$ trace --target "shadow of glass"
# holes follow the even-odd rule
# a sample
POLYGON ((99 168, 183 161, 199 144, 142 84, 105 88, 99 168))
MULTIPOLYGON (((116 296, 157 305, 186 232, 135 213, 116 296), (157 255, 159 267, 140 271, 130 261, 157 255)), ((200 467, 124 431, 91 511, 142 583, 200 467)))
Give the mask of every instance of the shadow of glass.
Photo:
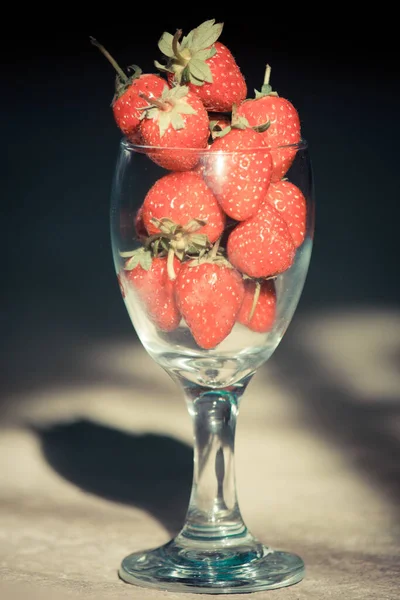
POLYGON ((171 535, 175 535, 183 524, 189 500, 193 460, 192 448, 182 442, 170 437, 151 434, 130 434, 85 420, 81 420, 76 422, 34 429, 40 440, 44 456, 50 465, 64 478, 88 492, 112 501, 133 505, 149 512, 164 526, 171 535))

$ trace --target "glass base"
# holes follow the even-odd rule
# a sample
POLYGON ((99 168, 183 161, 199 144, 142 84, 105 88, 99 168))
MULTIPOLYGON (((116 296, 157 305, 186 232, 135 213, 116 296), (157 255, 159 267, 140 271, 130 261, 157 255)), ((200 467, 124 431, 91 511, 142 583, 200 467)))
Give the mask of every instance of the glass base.
POLYGON ((227 548, 206 550, 183 548, 173 540, 162 547, 129 555, 122 562, 119 572, 119 577, 127 583, 170 591, 181 592, 220 594, 227 593, 245 593, 294 585, 303 579, 305 568, 302 559, 297 555, 281 551, 275 551, 257 544, 257 552, 253 546, 236 548, 227 548))

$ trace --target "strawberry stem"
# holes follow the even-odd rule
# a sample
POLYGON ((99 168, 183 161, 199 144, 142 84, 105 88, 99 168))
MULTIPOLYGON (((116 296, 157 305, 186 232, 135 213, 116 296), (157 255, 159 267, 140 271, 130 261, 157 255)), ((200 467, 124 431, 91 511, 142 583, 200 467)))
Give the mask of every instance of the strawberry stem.
POLYGON ((90 36, 90 40, 93 45, 98 48, 111 64, 117 72, 119 76, 123 83, 127 83, 128 79, 129 79, 122 69, 115 60, 110 54, 94 37, 90 36))
POLYGON ((259 282, 255 282, 255 288, 252 306, 251 309, 249 316, 249 322, 251 321, 254 315, 258 301, 260 294, 261 286, 259 282))
POLYGON ((271 74, 271 66, 267 64, 266 67, 264 78, 264 80, 263 84, 265 85, 269 85, 270 78, 271 74))
POLYGON ((181 64, 185 65, 188 63, 187 62, 180 52, 179 47, 179 41, 182 35, 182 30, 178 29, 175 34, 172 41, 172 47, 174 54, 181 64))
POLYGON ((175 252, 173 247, 170 247, 168 252, 167 263, 167 268, 168 276, 170 280, 175 280, 176 278, 176 274, 174 268, 174 262, 175 252))
POLYGON ((153 98, 151 98, 142 92, 139 92, 139 96, 145 100, 151 105, 155 106, 156 107, 160 110, 165 112, 166 111, 170 108, 169 104, 163 102, 157 99, 153 98))

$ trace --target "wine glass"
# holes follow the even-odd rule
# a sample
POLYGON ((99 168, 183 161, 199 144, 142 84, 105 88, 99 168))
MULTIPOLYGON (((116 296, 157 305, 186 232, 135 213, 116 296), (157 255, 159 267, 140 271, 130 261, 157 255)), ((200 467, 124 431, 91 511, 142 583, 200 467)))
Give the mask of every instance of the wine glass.
MULTIPOLYGON (((194 266, 211 253, 223 262, 229 249, 229 237, 241 224, 229 217, 224 218, 222 235, 216 240, 201 236, 207 221, 196 213, 185 231, 173 228, 167 218, 149 220, 158 231, 164 227, 165 237, 146 231, 142 206, 151 189, 170 173, 161 166, 163 153, 168 152, 185 157, 185 166, 207 185, 202 188, 206 197, 211 189, 216 198, 228 180, 233 165, 245 166, 260 153, 265 153, 265 148, 227 153, 205 150, 146 148, 123 139, 120 144, 112 193, 111 214, 111 234, 114 263, 126 307, 141 342, 148 353, 172 378, 183 391, 194 428, 194 466, 192 490, 185 521, 179 534, 165 545, 131 554, 122 560, 119 576, 128 583, 167 590, 203 593, 241 593, 288 586, 300 581, 304 575, 304 562, 297 555, 273 549, 264 545, 249 532, 241 516, 236 494, 234 467, 234 445, 236 421, 243 393, 258 367, 268 360, 281 340, 292 318, 302 292, 310 260, 314 225, 314 208, 312 172, 307 143, 303 141, 295 145, 269 149, 273 158, 291 165, 284 178, 301 192, 305 209, 302 239, 297 242, 289 267, 260 279, 254 279, 233 269, 241 280, 240 285, 252 286, 253 299, 247 325, 237 320, 227 335, 216 345, 204 343, 205 336, 195 338, 187 320, 169 304, 174 298, 174 286, 178 285, 173 266, 189 262, 194 266), (258 331, 248 327, 260 300, 260 286, 270 297, 265 304, 268 323, 258 331), (159 271, 156 280, 149 278, 148 250, 152 250, 173 268, 159 271), (177 233, 179 240, 188 233, 193 236, 183 252, 177 244, 171 253, 171 241, 177 233), (147 287, 141 282, 152 280, 147 287), (133 277, 139 270, 142 277, 133 277)), ((224 319, 223 310, 230 301, 228 296, 231 291, 228 287, 226 299, 215 301, 215 314, 210 315, 217 326, 224 319)), ((166 200, 174 209, 182 197, 175 196, 166 200)), ((189 186, 184 201, 190 202, 195 190, 189 186)), ((282 209, 276 201, 275 210, 282 209)))

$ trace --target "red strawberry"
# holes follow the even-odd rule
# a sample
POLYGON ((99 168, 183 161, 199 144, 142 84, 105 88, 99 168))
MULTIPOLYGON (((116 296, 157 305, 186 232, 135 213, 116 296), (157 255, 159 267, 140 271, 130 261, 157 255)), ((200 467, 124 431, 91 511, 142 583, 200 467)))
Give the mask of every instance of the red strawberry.
MULTIPOLYGON (((128 283, 134 287, 151 321, 160 329, 167 332, 172 331, 177 328, 180 322, 181 318, 175 299, 175 282, 170 280, 168 276, 167 263, 167 257, 159 257, 151 259, 150 253, 142 248, 131 255, 125 266, 126 279, 128 283)), ((174 269, 177 274, 181 266, 180 261, 174 257, 174 269)))
POLYGON ((299 114, 289 100, 278 96, 272 89, 269 83, 271 69, 268 65, 261 93, 256 91, 256 99, 245 100, 238 109, 238 115, 245 117, 251 126, 257 126, 270 121, 270 127, 262 134, 268 144, 272 149, 273 168, 272 181, 279 181, 286 173, 290 167, 296 154, 296 148, 280 147, 299 143, 301 139, 299 114))
POLYGON ((225 213, 233 219, 241 221, 247 219, 257 212, 258 208, 266 193, 271 180, 272 166, 272 158, 269 150, 264 144, 264 140, 261 134, 248 128, 246 129, 232 129, 225 135, 216 139, 211 146, 208 156, 203 156, 204 167, 203 176, 207 184, 214 193, 225 213))
POLYGON ((264 333, 271 330, 274 323, 276 312, 276 293, 273 281, 269 280, 261 282, 258 282, 248 279, 244 281, 245 290, 243 302, 237 318, 237 321, 254 331, 264 333))
POLYGON ((147 237, 147 231, 144 225, 142 211, 143 213, 143 207, 141 206, 138 210, 136 214, 134 219, 135 231, 138 238, 139 239, 146 237, 147 237))
POLYGON ((144 224, 149 234, 160 233, 160 229, 151 219, 168 219, 181 226, 185 226, 190 222, 194 220, 205 222, 204 226, 197 230, 196 233, 206 235, 211 243, 215 242, 222 234, 225 222, 225 217, 215 197, 200 175, 194 172, 178 172, 169 174, 157 180, 147 194, 143 204, 142 215, 144 224))
POLYGON ((286 270, 292 265, 295 254, 295 249, 289 229, 277 210, 270 203, 265 203, 253 217, 237 225, 229 236, 227 246, 228 259, 239 271, 253 278, 263 278, 273 276, 286 270))
POLYGON ((230 333, 234 325, 243 300, 244 288, 242 277, 224 260, 213 262, 203 262, 199 260, 183 263, 176 280, 176 293, 177 305, 189 328, 197 344, 203 349, 212 349, 224 340, 230 333))
POLYGON ((140 119, 142 113, 141 108, 148 106, 148 102, 140 95, 143 94, 148 98, 159 97, 162 93, 165 86, 167 85, 165 80, 158 76, 153 74, 143 74, 140 68, 135 65, 129 68, 135 70, 132 76, 128 77, 104 47, 91 37, 91 42, 103 53, 113 66, 117 72, 116 87, 116 92, 112 104, 112 108, 116 124, 125 136, 133 143, 139 144, 141 140, 139 129, 140 119))
POLYGON ((245 80, 229 49, 221 43, 216 41, 222 32, 223 23, 216 23, 214 19, 202 23, 179 42, 182 33, 179 29, 174 36, 166 32, 162 36, 158 44, 161 51, 168 59, 166 67, 155 60, 155 64, 160 70, 169 72, 168 78, 171 84, 176 83, 188 84, 191 90, 199 96, 207 110, 221 112, 230 112, 234 103, 239 103, 246 98, 247 90, 245 80))
POLYGON ((178 171, 191 170, 199 162, 200 154, 196 149, 202 150, 206 148, 209 136, 209 122, 208 115, 201 101, 196 95, 190 92, 187 86, 178 86, 170 90, 166 87, 160 98, 151 100, 152 105, 143 112, 140 131, 144 145, 155 147, 154 151, 147 150, 148 156, 155 162, 166 169, 178 171))
POLYGON ((291 182, 282 180, 282 181, 271 184, 265 199, 277 209, 287 224, 296 248, 300 246, 304 241, 306 230, 306 200, 300 189, 291 182))

